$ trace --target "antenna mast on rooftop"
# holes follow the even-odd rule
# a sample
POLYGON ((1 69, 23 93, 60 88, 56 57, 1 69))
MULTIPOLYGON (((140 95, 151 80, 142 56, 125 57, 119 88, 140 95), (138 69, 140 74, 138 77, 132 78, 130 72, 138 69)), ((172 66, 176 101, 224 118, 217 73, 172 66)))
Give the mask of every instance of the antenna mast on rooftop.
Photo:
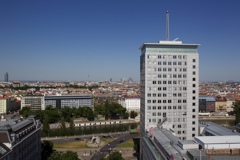
POLYGON ((166 11, 166 40, 169 41, 169 13, 170 12, 166 11))

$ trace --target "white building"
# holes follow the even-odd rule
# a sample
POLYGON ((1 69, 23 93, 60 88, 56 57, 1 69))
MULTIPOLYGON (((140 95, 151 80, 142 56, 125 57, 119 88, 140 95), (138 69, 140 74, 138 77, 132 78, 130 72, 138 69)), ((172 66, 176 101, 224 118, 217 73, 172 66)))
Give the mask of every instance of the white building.
POLYGON ((128 96, 126 97, 125 97, 120 100, 119 100, 121 105, 126 108, 127 111, 129 112, 134 111, 139 113, 140 111, 140 97, 138 96, 128 96))
POLYGON ((49 105, 51 105, 55 108, 62 108, 66 106, 70 107, 71 108, 75 107, 76 108, 82 107, 84 106, 92 108, 93 104, 93 101, 91 96, 85 95, 63 95, 65 96, 59 95, 61 96, 46 96, 44 97, 45 103, 45 107, 49 105))
POLYGON ((238 135, 234 136, 232 135, 230 136, 197 136, 195 137, 195 141, 204 149, 210 149, 210 150, 214 148, 215 150, 220 149, 239 149, 240 147, 240 136, 238 135))
POLYGON ((7 98, 1 97, 0 98, 0 114, 6 114, 7 112, 7 98))
POLYGON ((38 95, 30 95, 28 96, 23 96, 21 102, 21 110, 24 107, 30 107, 32 111, 33 110, 45 110, 44 96, 38 95))
POLYGON ((151 127, 155 128, 158 124, 165 128, 170 130, 181 140, 191 140, 198 135, 198 102, 199 64, 198 52, 197 49, 199 45, 197 44, 184 44, 180 41, 161 41, 158 43, 144 43, 140 48, 141 52, 140 63, 140 82, 141 104, 141 120, 140 124, 141 128, 141 137, 143 137, 145 132, 149 130, 151 127))

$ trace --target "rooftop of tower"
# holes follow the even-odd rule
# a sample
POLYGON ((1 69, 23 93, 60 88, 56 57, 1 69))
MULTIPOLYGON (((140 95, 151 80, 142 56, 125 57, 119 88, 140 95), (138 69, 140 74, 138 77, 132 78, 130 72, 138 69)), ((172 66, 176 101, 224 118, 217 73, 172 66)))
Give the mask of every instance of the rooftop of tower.
POLYGON ((181 42, 183 41, 160 41, 156 43, 143 43, 140 47, 139 49, 141 50, 146 47, 149 46, 155 47, 160 46, 168 46, 171 47, 169 46, 183 47, 187 47, 185 46, 197 48, 200 44, 185 44, 181 42))

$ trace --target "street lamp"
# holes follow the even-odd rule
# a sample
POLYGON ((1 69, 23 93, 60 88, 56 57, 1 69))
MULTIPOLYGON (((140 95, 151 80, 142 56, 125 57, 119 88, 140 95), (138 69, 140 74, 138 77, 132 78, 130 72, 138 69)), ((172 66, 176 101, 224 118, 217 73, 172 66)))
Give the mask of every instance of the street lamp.
POLYGON ((123 127, 122 138, 122 142, 124 142, 124 129, 123 127))
POLYGON ((83 127, 81 125, 82 137, 83 135, 83 127))

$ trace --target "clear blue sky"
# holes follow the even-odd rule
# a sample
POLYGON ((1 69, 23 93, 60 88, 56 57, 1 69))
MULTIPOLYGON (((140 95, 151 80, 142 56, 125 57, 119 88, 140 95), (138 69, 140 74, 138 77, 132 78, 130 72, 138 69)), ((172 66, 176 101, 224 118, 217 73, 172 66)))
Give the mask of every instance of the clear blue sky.
POLYGON ((199 48, 200 64, 200 81, 222 81, 229 80, 240 81, 240 76, 239 72, 240 66, 239 60, 240 56, 239 48, 240 44, 240 0, 200 0, 196 1, 190 0, 78 0, 0 0, 0 53, 1 57, 0 70, 0 80, 3 80, 5 72, 9 72, 9 80, 58 80, 75 81, 88 80, 89 74, 89 80, 103 81, 111 78, 115 81, 125 77, 132 77, 134 81, 139 81, 139 62, 140 52, 139 47, 146 42, 155 42, 166 39, 165 14, 167 9, 170 13, 170 39, 174 39, 178 37, 184 43, 191 43, 202 44, 199 48))

